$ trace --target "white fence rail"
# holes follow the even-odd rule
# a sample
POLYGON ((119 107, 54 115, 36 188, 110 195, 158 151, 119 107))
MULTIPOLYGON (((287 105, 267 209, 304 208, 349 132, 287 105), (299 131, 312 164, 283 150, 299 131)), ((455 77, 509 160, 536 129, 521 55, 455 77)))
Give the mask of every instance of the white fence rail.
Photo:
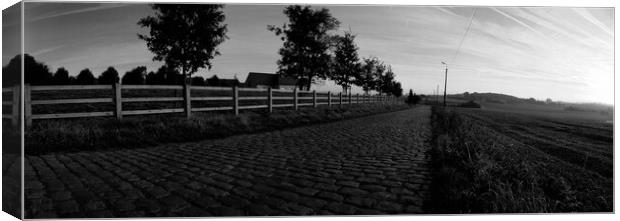
MULTIPOLYGON (((267 109, 272 112, 273 108, 290 107, 296 110, 301 106, 309 106, 316 107, 320 105, 340 105, 338 106, 363 103, 394 102, 399 101, 395 97, 386 95, 334 94, 330 92, 322 93, 315 91, 306 91, 275 89, 244 88, 238 87, 222 87, 179 85, 126 85, 117 84, 113 85, 73 85, 51 86, 33 86, 25 85, 23 89, 24 97, 24 119, 27 126, 35 119, 73 118, 110 116, 119 119, 129 115, 184 113, 188 118, 194 112, 232 110, 237 116, 240 109, 267 109), (60 113, 32 114, 32 105, 66 104, 89 104, 92 103, 114 103, 114 110, 70 113, 60 113), (48 91, 67 91, 70 90, 108 90, 112 92, 111 97, 97 98, 57 99, 50 99, 32 100, 31 92, 48 91), (183 108, 167 108, 140 110, 123 110, 122 104, 133 102, 183 102, 183 108), (169 97, 123 97, 122 89, 131 90, 182 90, 182 96, 169 97), (231 101, 231 105, 224 105, 209 107, 192 107, 192 101, 231 101), (191 96, 191 91, 206 91, 230 91, 232 95, 210 96, 191 96), (240 105, 240 101, 263 101, 267 104, 240 105), (239 97, 239 92, 254 93, 239 97), (274 104, 274 101, 290 101, 290 103, 282 103, 274 104), (291 95, 280 95, 283 93, 291 95)), ((18 85, 10 88, 3 88, 2 92, 12 94, 12 101, 2 101, 2 105, 11 107, 12 112, 1 116, 6 119, 11 119, 12 125, 18 125, 20 115, 19 111, 21 87, 18 85)))

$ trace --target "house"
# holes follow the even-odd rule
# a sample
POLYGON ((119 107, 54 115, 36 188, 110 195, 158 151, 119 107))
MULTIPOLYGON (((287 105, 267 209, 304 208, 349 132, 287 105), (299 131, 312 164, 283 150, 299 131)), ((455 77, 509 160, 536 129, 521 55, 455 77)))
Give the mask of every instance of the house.
POLYGON ((296 88, 297 79, 288 77, 283 77, 278 74, 270 73, 266 73, 250 72, 247 77, 245 83, 245 87, 260 88, 268 88, 292 90, 296 88))
POLYGON ((213 77, 206 79, 206 85, 209 86, 231 87, 234 86, 241 86, 241 84, 238 80, 237 78, 231 79, 221 79, 216 76, 218 75, 214 75, 213 77))

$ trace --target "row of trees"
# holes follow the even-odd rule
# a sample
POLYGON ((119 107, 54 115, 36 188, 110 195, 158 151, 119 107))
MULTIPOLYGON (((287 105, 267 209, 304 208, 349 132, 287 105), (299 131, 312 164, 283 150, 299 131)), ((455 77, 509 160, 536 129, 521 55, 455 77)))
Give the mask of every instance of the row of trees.
MULTIPOLYGON (((367 58, 363 62, 359 59, 357 46, 354 41, 355 35, 347 31, 343 36, 333 35, 329 33, 338 29, 340 22, 330 14, 328 9, 313 10, 308 6, 291 5, 287 7, 283 12, 289 19, 289 24, 284 24, 281 28, 271 25, 267 28, 276 34, 284 42, 282 47, 279 51, 281 58, 278 62, 279 74, 297 79, 298 85, 301 89, 309 90, 312 84, 319 79, 332 79, 345 90, 350 90, 352 85, 361 86, 365 91, 376 90, 382 93, 391 93, 399 96, 403 93, 400 83, 395 81, 391 67, 384 64, 375 57, 367 58)), ((145 40, 150 51, 155 54, 153 60, 161 61, 181 72, 186 79, 191 79, 191 75, 201 68, 212 68, 211 59, 220 54, 216 47, 227 39, 227 27, 224 23, 225 17, 221 5, 158 4, 151 6, 155 12, 155 16, 148 16, 139 20, 138 24, 143 27, 151 29, 148 34, 138 34, 139 38, 145 40)))
POLYGON ((283 46, 279 51, 281 58, 278 62, 279 74, 296 78, 300 89, 310 89, 312 83, 318 79, 332 79, 346 91, 350 92, 352 85, 360 86, 367 93, 371 90, 375 90, 381 93, 386 93, 402 96, 402 88, 400 82, 395 81, 395 75, 390 65, 386 65, 376 57, 372 57, 360 59, 358 53, 359 49, 355 42, 355 35, 350 32, 346 32, 342 35, 333 35, 329 33, 338 29, 340 22, 330 14, 328 9, 323 8, 315 11, 309 6, 292 5, 285 8, 284 13, 289 19, 289 23, 280 27, 268 26, 268 30, 272 31, 284 41, 283 46))
MULTIPOLYGON (((178 85, 183 84, 184 78, 182 74, 166 65, 162 66, 155 72, 152 71, 147 73, 147 68, 144 66, 140 66, 128 71, 120 78, 117 70, 113 67, 109 67, 100 74, 99 77, 95 77, 90 69, 87 68, 82 70, 75 76, 71 76, 68 71, 63 67, 57 69, 53 74, 49 67, 43 63, 37 61, 30 54, 25 54, 24 59, 24 67, 27 71, 25 73, 25 83, 32 85, 68 85, 72 84, 79 85, 108 84, 113 84, 122 81, 123 84, 140 84, 163 85, 178 85)), ((11 86, 15 84, 19 84, 19 78, 7 78, 10 76, 15 76, 19 77, 20 71, 21 56, 18 55, 11 59, 7 66, 3 67, 3 80, 4 86, 11 86)), ((205 79, 201 77, 192 77, 192 84, 201 86, 206 85, 205 79)))
MULTIPOLYGON (((268 26, 268 30, 273 31, 284 43, 279 52, 281 58, 278 62, 279 74, 297 79, 299 88, 308 90, 317 79, 332 79, 346 91, 350 91, 352 85, 358 85, 366 92, 373 90, 398 96, 403 95, 400 83, 396 81, 391 66, 385 64, 376 57, 365 58, 360 60, 354 34, 347 32, 342 36, 330 34, 338 29, 340 22, 325 9, 314 10, 307 6, 292 5, 285 8, 284 13, 289 19, 289 23, 280 27, 268 26)), ((166 65, 155 72, 146 73, 146 67, 138 67, 126 73, 122 79, 123 84, 180 84, 183 80, 191 82, 191 75, 201 68, 212 68, 211 60, 220 53, 216 47, 227 39, 227 27, 224 23, 223 5, 155 4, 151 6, 155 12, 154 16, 148 16, 138 20, 138 25, 151 29, 147 34, 138 34, 139 38, 146 41, 148 49, 155 54, 153 60, 165 62, 166 65), (179 81, 177 73, 181 76, 179 81)), ((27 70, 26 82, 33 84, 65 84, 69 83, 84 84, 108 84, 119 81, 118 74, 113 68, 109 68, 96 80, 90 70, 84 69, 73 79, 64 68, 59 69, 52 75, 47 66, 38 63, 30 56, 26 56, 27 70)), ((200 84, 205 79, 195 78, 200 84)))

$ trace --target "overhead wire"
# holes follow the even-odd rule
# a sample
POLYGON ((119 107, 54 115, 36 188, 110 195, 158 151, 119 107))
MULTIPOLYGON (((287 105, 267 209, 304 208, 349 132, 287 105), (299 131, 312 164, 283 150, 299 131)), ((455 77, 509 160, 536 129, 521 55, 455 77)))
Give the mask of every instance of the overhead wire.
POLYGON ((454 63, 454 62, 457 57, 459 53, 463 43, 471 27, 473 19, 476 13, 477 9, 478 8, 474 8, 474 9, 471 16, 470 17, 469 22, 467 28, 462 37, 458 47, 452 60, 451 64, 454 63))

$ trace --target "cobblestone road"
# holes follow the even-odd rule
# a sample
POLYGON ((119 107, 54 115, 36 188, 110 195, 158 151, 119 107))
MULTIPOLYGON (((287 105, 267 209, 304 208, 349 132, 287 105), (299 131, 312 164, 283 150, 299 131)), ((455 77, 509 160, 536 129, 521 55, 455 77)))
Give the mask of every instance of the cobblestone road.
POLYGON ((429 176, 425 141, 429 135, 429 110, 426 106, 413 109, 324 124, 301 127, 287 130, 235 136, 223 139, 177 144, 171 144, 141 149, 28 156, 25 165, 26 218, 81 217, 204 216, 350 214, 368 214, 423 213, 423 203, 428 194, 429 176))

